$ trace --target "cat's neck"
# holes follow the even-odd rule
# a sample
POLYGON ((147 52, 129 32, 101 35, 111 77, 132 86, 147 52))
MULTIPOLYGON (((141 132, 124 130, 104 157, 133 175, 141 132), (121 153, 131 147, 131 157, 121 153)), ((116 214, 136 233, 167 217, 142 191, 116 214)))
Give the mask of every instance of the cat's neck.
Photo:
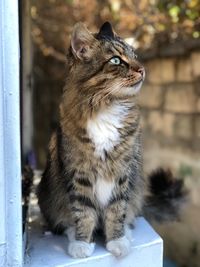
POLYGON ((87 129, 88 125, 88 121, 94 121, 98 118, 106 118, 106 120, 110 120, 117 119, 118 117, 122 119, 122 115, 126 113, 126 116, 130 116, 135 115, 131 113, 133 113, 133 109, 137 108, 137 101, 135 97, 114 98, 110 96, 103 98, 86 98, 77 93, 77 89, 64 92, 60 107, 60 116, 61 124, 63 124, 65 129, 78 128, 76 127, 87 129))
POLYGON ((88 135, 90 139, 93 143, 95 147, 95 155, 101 157, 103 160, 105 156, 105 152, 111 152, 114 147, 114 146, 120 143, 120 131, 124 126, 124 121, 126 118, 129 112, 129 106, 120 104, 117 102, 112 103, 112 104, 101 110, 96 114, 87 120, 86 130, 88 135))

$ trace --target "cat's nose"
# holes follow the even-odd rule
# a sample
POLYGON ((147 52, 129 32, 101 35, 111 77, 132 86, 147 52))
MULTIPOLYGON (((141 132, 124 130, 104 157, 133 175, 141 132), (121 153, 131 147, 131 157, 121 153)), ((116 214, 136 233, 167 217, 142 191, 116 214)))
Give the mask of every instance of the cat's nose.
POLYGON ((143 80, 145 77, 145 69, 142 67, 141 67, 136 71, 139 72, 141 75, 143 80))

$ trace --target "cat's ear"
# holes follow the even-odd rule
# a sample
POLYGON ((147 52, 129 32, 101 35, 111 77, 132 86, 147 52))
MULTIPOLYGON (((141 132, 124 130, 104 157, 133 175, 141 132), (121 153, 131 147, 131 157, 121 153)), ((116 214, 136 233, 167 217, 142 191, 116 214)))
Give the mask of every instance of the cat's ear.
POLYGON ((95 40, 94 36, 91 34, 83 23, 79 23, 75 24, 72 34, 71 41, 71 45, 72 51, 75 56, 76 57, 82 60, 86 60, 90 58, 92 55, 92 44, 94 44, 95 40))
POLYGON ((111 25, 109 22, 105 22, 101 27, 97 36, 98 36, 98 38, 104 37, 104 38, 108 37, 107 38, 115 39, 114 38, 115 35, 111 25))

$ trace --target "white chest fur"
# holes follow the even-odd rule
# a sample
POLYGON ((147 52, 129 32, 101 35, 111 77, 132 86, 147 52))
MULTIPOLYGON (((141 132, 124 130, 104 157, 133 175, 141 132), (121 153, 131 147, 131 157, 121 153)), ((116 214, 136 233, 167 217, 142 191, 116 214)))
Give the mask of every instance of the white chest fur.
POLYGON ((123 127, 123 120, 127 113, 127 108, 118 104, 113 104, 112 106, 107 108, 107 109, 100 111, 94 119, 89 119, 87 123, 87 130, 88 134, 92 141, 95 145, 95 155, 100 156, 103 160, 104 158, 104 152, 107 151, 107 152, 112 150, 114 146, 120 142, 120 135, 118 130, 123 127))
POLYGON ((102 206, 105 206, 109 201, 111 197, 113 188, 114 188, 114 182, 110 181, 106 181, 100 178, 98 178, 95 187, 95 194, 97 198, 97 199, 102 206))

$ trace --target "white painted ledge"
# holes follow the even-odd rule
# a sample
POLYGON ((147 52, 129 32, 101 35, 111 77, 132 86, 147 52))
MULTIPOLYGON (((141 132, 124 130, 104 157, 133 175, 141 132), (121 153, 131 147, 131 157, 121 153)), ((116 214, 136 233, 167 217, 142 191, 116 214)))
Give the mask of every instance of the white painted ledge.
MULTIPOLYGON (((91 257, 83 259, 74 259, 67 255, 67 237, 53 235, 48 231, 45 235, 42 228, 39 223, 36 215, 32 217, 32 221, 29 225, 28 238, 28 243, 25 258, 25 267, 67 267, 71 266, 86 267, 109 267, 113 266, 120 267, 162 267, 163 257, 163 241, 147 222, 141 217, 137 219, 135 227, 132 231, 132 246, 131 253, 127 256, 121 259, 117 259, 108 252, 102 244, 97 244, 94 254, 91 257)), ((33 212, 37 211, 36 205, 33 212)))
MULTIPOLYGON (((37 200, 34 193, 31 193, 29 212, 29 219, 27 235, 27 244, 25 254, 25 263, 24 267, 71 267, 69 266, 78 267, 151 267, 163 267, 163 242, 159 235, 157 234, 144 218, 140 217, 136 221, 135 227, 132 231, 132 248, 129 255, 121 259, 116 258, 105 249, 105 245, 99 242, 96 246, 94 253, 91 257, 83 259, 74 259, 67 255, 67 243, 68 241, 66 236, 61 236, 53 235, 49 232, 44 233, 43 221, 40 216, 39 208, 37 204, 37 200)), ((35 173, 34 187, 38 184, 40 173, 35 173)))

